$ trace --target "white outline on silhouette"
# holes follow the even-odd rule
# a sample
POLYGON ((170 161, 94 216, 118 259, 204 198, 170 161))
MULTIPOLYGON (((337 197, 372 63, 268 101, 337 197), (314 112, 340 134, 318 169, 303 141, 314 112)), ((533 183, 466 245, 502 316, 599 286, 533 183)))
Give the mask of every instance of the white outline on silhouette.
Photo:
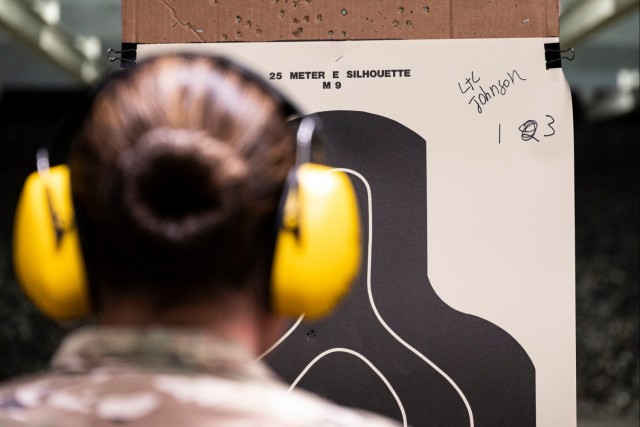
POLYGON ((292 383, 288 391, 291 392, 302 378, 314 364, 327 355, 334 353, 346 353, 357 357, 367 364, 380 378, 384 383, 392 394, 398 405, 403 419, 403 426, 407 427, 407 421, 405 409, 399 397, 390 383, 384 375, 377 369, 373 363, 368 360, 365 356, 353 350, 345 348, 333 348, 323 352, 314 358, 305 368, 292 383))

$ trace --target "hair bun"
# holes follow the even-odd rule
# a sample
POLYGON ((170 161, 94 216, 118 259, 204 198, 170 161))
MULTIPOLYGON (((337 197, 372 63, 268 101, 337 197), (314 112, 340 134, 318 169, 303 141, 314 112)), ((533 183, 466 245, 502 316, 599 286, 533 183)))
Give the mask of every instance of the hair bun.
POLYGON ((248 173, 248 167, 231 146, 200 130, 163 127, 145 132, 133 147, 122 153, 118 163, 122 185, 122 194, 114 196, 121 199, 123 215, 131 222, 134 229, 152 237, 156 240, 174 245, 182 243, 189 245, 203 233, 210 233, 236 213, 242 205, 243 193, 243 183, 248 173))

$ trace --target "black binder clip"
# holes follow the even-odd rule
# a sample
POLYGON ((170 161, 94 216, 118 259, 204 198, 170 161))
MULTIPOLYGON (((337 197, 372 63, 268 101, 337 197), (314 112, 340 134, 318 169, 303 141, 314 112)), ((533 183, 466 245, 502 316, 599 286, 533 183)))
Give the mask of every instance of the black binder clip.
POLYGON ((117 50, 110 48, 107 51, 106 59, 110 62, 115 62, 116 60, 120 60, 121 66, 124 67, 127 65, 132 65, 135 63, 137 54, 137 45, 134 43, 123 43, 121 50, 117 50))
POLYGON ((548 43, 544 45, 545 51, 545 55, 546 69, 557 68, 562 68, 561 60, 566 60, 573 61, 575 58, 575 50, 572 48, 561 50, 559 43, 548 43))

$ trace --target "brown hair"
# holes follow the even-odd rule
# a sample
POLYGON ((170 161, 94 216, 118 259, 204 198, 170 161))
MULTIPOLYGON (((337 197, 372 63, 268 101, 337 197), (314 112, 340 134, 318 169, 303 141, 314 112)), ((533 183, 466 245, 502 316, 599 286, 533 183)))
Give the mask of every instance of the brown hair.
POLYGON ((289 113, 281 101, 260 82, 226 62, 215 58, 178 55, 156 58, 140 65, 109 81, 97 94, 70 156, 73 195, 90 282, 98 294, 125 295, 131 292, 147 294, 159 304, 176 303, 225 290, 243 288, 256 281, 265 281, 270 261, 270 240, 274 231, 275 216, 287 174, 294 162, 294 131, 286 122, 289 113))

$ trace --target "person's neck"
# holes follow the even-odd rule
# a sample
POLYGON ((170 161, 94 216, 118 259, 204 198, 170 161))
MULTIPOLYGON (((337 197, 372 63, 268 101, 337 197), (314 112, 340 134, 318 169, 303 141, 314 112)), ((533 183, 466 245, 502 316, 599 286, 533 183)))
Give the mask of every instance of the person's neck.
POLYGON ((268 313, 256 300, 254 296, 248 292, 239 292, 226 295, 213 301, 209 299, 202 299, 192 303, 168 308, 162 311, 154 310, 147 298, 130 298, 113 301, 107 300, 102 303, 98 321, 103 325, 112 326, 145 327, 158 325, 163 326, 193 328, 201 328, 209 331, 221 337, 237 343, 256 355, 267 349, 277 337, 281 328, 281 321, 268 313))

